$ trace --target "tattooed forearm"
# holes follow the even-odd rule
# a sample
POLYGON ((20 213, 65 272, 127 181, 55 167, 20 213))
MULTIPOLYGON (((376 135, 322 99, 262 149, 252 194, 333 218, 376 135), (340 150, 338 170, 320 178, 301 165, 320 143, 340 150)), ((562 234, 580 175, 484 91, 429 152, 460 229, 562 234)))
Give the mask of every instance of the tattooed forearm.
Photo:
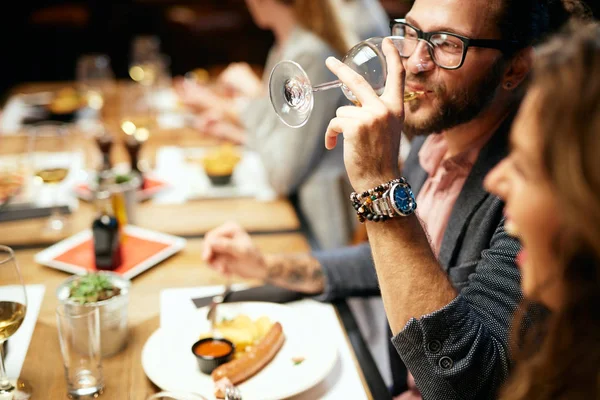
POLYGON ((285 287, 289 289, 315 294, 324 291, 325 279, 320 263, 309 254, 297 254, 295 255, 272 255, 267 257, 267 281, 275 285, 285 287))

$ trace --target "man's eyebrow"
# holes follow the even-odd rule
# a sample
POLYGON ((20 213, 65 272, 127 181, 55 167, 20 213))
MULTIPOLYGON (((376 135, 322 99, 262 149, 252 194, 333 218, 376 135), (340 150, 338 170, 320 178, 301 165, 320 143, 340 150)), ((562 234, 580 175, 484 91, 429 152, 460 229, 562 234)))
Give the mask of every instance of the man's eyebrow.
MULTIPOLYGON (((432 32, 443 32, 454 33, 454 34, 466 37, 471 37, 471 34, 467 32, 458 30, 454 28, 442 27, 436 27, 427 31, 432 32)), ((405 19, 409 24, 414 26, 420 29, 419 24, 409 16, 407 15, 405 19)))

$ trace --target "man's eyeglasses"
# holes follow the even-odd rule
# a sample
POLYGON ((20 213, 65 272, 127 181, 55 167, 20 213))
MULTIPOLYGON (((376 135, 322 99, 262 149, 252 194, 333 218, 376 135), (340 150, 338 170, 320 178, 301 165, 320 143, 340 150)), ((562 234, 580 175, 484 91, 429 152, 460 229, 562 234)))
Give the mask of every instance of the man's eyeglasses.
POLYGON ((497 49, 505 53, 511 52, 519 48, 519 43, 516 41, 510 41, 495 39, 473 39, 450 32, 424 32, 408 23, 403 19, 396 19, 390 22, 391 36, 405 38, 401 41, 395 41, 401 56, 405 58, 410 57, 418 46, 419 41, 423 41, 427 44, 428 51, 431 58, 436 65, 442 68, 451 70, 460 68, 463 64, 469 47, 476 47, 497 49))

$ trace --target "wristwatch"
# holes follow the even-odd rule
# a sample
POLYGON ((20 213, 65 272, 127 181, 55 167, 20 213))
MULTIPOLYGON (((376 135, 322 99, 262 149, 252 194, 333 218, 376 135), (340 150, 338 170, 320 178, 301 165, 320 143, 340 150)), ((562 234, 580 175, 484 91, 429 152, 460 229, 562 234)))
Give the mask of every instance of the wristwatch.
POLYGON ((417 206, 416 200, 411 188, 410 185, 402 183, 395 183, 380 198, 373 201, 371 209, 375 215, 384 216, 391 218, 398 216, 402 216, 403 217, 411 215, 416 210, 417 206))

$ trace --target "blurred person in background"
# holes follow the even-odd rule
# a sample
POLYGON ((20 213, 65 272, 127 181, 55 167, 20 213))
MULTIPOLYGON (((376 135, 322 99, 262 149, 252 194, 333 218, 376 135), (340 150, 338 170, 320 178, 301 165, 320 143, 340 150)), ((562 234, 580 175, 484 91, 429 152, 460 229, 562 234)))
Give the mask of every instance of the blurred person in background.
MULTIPOLYGON (((551 312, 530 333, 527 340, 515 346, 516 367, 500 398, 508 400, 592 400, 600 397, 600 157, 600 26, 596 23, 561 33, 537 52, 531 86, 516 119, 511 134, 512 149, 509 156, 490 173, 485 182, 486 188, 504 200, 507 232, 520 240, 522 247, 518 260, 522 275, 522 288, 528 302, 543 304, 551 312)), ((516 329, 522 326, 517 319, 516 329)))
POLYGON ((341 90, 332 90, 315 95, 315 105, 311 117, 303 127, 297 129, 288 127, 279 120, 270 102, 267 85, 271 70, 280 60, 293 60, 302 66, 312 82, 328 82, 335 78, 326 67, 324 61, 329 56, 342 57, 351 46, 343 30, 336 11, 327 0, 245 0, 255 23, 261 28, 271 30, 275 37, 275 43, 269 53, 261 79, 247 63, 235 63, 226 68, 219 76, 217 86, 228 88, 236 93, 235 99, 223 96, 208 86, 197 84, 181 78, 176 84, 176 89, 183 102, 197 111, 198 117, 196 127, 199 132, 243 144, 258 152, 266 170, 269 182, 279 196, 297 195, 300 210, 321 247, 328 248, 346 244, 350 236, 347 211, 328 207, 314 207, 324 201, 333 204, 339 204, 345 201, 341 188, 341 181, 345 175, 343 167, 342 151, 328 152, 324 149, 322 134, 344 98, 341 90))
POLYGON ((343 28, 347 30, 351 30, 354 35, 353 43, 373 37, 388 36, 390 32, 389 29, 389 22, 390 18, 381 4, 379 0, 333 0, 333 4, 339 11, 343 24, 343 28))

